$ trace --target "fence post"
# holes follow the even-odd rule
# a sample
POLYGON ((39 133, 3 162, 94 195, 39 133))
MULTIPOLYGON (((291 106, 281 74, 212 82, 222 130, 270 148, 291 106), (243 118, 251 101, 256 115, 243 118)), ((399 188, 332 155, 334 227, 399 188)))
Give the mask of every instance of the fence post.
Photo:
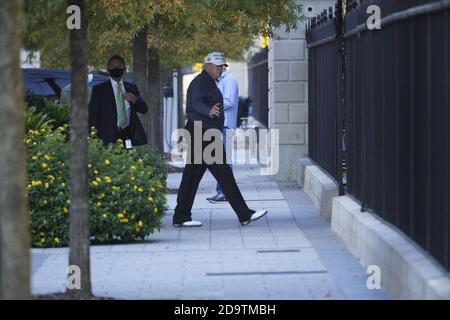
MULTIPOLYGON (((336 35, 336 43, 337 49, 336 53, 337 57, 337 106, 336 124, 337 132, 336 150, 337 154, 337 166, 339 190, 339 195, 344 195, 345 193, 343 179, 343 131, 345 119, 344 109, 345 111, 345 84, 346 80, 345 75, 345 41, 343 36, 344 32, 343 19, 343 5, 342 0, 338 0, 336 4, 335 11, 336 35)), ((329 11, 333 11, 331 7, 329 11)))

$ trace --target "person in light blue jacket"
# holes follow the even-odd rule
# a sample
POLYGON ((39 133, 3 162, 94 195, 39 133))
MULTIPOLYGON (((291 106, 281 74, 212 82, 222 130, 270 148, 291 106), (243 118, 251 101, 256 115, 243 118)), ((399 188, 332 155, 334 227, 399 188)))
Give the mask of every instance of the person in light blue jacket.
MULTIPOLYGON (((236 80, 229 71, 225 69, 229 66, 225 63, 221 75, 218 79, 218 87, 222 93, 223 99, 224 122, 223 137, 223 141, 225 146, 226 154, 231 155, 231 141, 229 141, 227 146, 227 132, 228 134, 228 138, 232 137, 233 133, 236 128, 238 108, 239 92, 238 84, 236 80)), ((219 203, 227 200, 220 187, 217 183, 216 190, 216 195, 206 199, 212 203, 219 203)))

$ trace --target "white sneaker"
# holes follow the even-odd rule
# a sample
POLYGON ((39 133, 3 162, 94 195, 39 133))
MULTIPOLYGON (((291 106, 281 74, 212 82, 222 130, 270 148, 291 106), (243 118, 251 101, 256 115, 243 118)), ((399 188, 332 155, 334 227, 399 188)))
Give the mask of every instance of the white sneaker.
POLYGON ((181 224, 173 224, 173 226, 178 227, 200 227, 202 226, 202 222, 193 220, 191 221, 187 221, 181 224))
POLYGON ((245 226, 252 222, 257 220, 265 216, 268 212, 268 210, 262 209, 264 210, 260 210, 252 214, 252 215, 249 220, 242 222, 241 223, 242 226, 245 226))

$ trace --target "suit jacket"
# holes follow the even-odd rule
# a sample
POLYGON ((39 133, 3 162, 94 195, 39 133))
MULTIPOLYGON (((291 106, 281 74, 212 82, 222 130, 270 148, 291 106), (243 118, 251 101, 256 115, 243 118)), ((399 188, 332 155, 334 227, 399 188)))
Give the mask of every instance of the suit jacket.
MULTIPOLYGON (((96 128, 98 137, 103 140, 104 144, 112 143, 116 142, 119 137, 117 122, 117 108, 114 93, 110 79, 93 87, 89 107, 89 126, 96 128)), ((124 81, 125 91, 133 93, 138 98, 135 103, 129 102, 130 106, 130 124, 121 135, 126 134, 126 138, 131 139, 133 145, 141 145, 146 143, 147 141, 143 127, 137 115, 137 112, 144 114, 147 112, 148 108, 145 102, 140 95, 137 85, 124 81)))

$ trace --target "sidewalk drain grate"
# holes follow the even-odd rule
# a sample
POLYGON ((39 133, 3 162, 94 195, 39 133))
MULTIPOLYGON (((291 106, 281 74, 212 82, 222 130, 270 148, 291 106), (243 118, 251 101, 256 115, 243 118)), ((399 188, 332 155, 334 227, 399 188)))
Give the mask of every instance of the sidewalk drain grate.
POLYGON ((282 250, 258 250, 255 252, 260 253, 286 253, 299 252, 302 250, 296 249, 286 249, 282 250))
POLYGON ((233 272, 211 273, 206 273, 206 276, 233 276, 254 275, 281 275, 302 274, 324 274, 328 272, 326 271, 321 270, 317 271, 278 271, 256 272, 233 272))
POLYGON ((266 201, 264 202, 271 201, 284 201, 287 199, 281 198, 277 199, 248 199, 244 200, 247 202, 251 201, 249 202, 254 201, 266 201))

